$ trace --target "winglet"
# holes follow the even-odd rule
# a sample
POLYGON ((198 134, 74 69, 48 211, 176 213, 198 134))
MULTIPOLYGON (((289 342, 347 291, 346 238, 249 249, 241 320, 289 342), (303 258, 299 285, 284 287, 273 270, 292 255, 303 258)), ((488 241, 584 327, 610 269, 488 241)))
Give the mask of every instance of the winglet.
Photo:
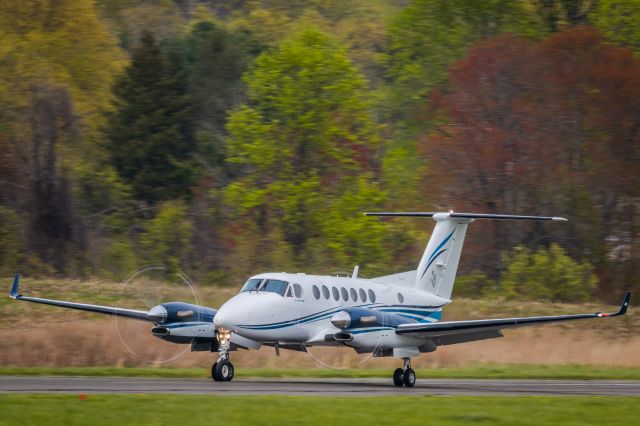
POLYGON ((620 308, 620 310, 614 315, 623 315, 626 313, 630 300, 632 294, 631 292, 627 292, 625 296, 624 300, 620 308))
POLYGON ((618 312, 612 314, 604 313, 597 313, 596 315, 599 317, 610 317, 622 315, 626 314, 632 293, 631 292, 627 292, 618 312))
POLYGON ((19 281, 20 277, 17 273, 14 278, 14 279, 10 294, 9 296, 14 299, 15 299, 20 296, 19 295, 19 281))

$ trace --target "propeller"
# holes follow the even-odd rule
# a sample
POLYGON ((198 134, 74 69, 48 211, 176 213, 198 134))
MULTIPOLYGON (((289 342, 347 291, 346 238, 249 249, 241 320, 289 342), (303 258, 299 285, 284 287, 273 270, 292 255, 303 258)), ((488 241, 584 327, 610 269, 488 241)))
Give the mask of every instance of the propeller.
MULTIPOLYGON (((167 268, 160 266, 150 266, 138 270, 131 274, 122 284, 119 290, 121 297, 133 301, 147 308, 147 318, 156 325, 161 325, 167 320, 168 312, 163 303, 177 301, 200 305, 200 299, 193 283, 184 273, 169 274, 167 268)), ((136 360, 155 365, 172 363, 191 350, 190 345, 178 345, 165 342, 153 336, 148 323, 128 320, 114 315, 113 320, 118 339, 125 351, 136 360)), ((177 312, 178 317, 187 317, 194 314, 191 310, 177 312)))

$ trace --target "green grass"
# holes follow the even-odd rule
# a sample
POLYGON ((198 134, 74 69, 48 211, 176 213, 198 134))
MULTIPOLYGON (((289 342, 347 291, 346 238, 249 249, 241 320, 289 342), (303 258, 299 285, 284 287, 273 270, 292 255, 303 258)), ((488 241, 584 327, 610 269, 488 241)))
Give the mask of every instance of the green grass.
MULTIPOLYGON (((468 367, 448 368, 418 369, 416 374, 421 378, 467 378, 490 379, 575 379, 588 380, 601 379, 624 380, 640 380, 640 368, 628 368, 575 365, 510 365, 489 364, 468 367)), ((0 375, 43 375, 144 377, 209 378, 209 370, 204 368, 136 368, 88 367, 47 368, 43 367, 23 368, 1 367, 0 375)), ((239 366, 236 371, 236 378, 363 378, 377 377, 388 378, 391 374, 389 369, 267 369, 243 368, 239 366)))
POLYGON ((261 396, 135 395, 28 395, 0 394, 0 425, 28 424, 65 425, 135 425, 146 424, 187 425, 287 424, 389 424, 420 425, 431 424, 440 426, 466 424, 499 425, 540 425, 635 424, 640 415, 640 398, 584 397, 415 397, 400 396, 360 398, 261 396))

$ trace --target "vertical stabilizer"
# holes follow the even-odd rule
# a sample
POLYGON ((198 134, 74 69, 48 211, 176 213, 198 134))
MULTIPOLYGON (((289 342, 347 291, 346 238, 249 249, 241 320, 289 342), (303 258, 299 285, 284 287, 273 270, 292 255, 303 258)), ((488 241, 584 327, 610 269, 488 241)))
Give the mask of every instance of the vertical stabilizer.
POLYGON ((471 220, 462 218, 451 218, 447 213, 434 214, 433 219, 437 222, 418 267, 414 286, 423 290, 428 291, 446 299, 450 299, 462 250, 464 240, 468 224, 471 220))

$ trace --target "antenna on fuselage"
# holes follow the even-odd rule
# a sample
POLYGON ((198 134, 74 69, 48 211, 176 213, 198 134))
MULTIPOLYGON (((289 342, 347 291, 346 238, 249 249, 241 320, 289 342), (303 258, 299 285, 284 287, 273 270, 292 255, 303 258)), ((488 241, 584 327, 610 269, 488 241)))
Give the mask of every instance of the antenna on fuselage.
POLYGON ((359 265, 355 265, 354 270, 353 268, 352 278, 358 278, 359 269, 359 265))

